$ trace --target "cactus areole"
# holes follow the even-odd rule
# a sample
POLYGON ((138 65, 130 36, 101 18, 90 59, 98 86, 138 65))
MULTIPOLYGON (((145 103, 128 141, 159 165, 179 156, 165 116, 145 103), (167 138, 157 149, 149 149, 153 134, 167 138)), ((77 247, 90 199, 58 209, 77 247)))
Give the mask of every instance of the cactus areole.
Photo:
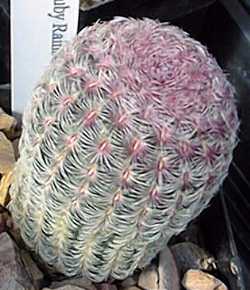
POLYGON ((84 28, 72 42, 66 45, 54 56, 49 67, 34 90, 32 102, 25 112, 23 120, 23 131, 20 146, 20 158, 16 165, 15 179, 11 188, 11 202, 9 206, 24 241, 30 249, 36 252, 42 260, 67 277, 82 273, 97 283, 110 277, 122 279, 133 273, 134 269, 146 266, 166 244, 171 237, 183 231, 189 222, 200 214, 218 190, 227 174, 237 140, 238 120, 233 89, 215 60, 208 52, 206 48, 175 26, 148 19, 138 20, 118 17, 108 22, 97 22, 93 26, 84 28))

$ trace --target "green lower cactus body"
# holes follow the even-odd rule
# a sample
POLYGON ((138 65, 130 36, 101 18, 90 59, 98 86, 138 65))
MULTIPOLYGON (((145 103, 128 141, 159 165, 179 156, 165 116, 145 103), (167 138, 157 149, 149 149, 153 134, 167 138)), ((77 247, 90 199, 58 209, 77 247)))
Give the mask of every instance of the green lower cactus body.
POLYGON ((122 279, 133 273, 136 268, 146 266, 166 244, 171 237, 183 231, 189 222, 200 214, 218 190, 227 174, 237 138, 238 120, 232 87, 215 61, 203 46, 177 27, 147 19, 141 20, 116 18, 110 22, 98 23, 83 29, 73 42, 64 46, 52 60, 49 67, 34 91, 32 101, 23 118, 23 131, 20 144, 20 157, 15 170, 15 179, 11 188, 11 200, 9 208, 27 246, 34 251, 49 265, 68 276, 83 273, 98 283, 110 277, 122 279))

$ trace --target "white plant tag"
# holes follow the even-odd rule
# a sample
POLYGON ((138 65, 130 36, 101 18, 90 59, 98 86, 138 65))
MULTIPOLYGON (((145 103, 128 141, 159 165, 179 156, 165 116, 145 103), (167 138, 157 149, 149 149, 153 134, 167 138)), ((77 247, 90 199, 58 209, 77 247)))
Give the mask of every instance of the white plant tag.
POLYGON ((70 40, 76 35, 77 31, 79 12, 79 0, 11 0, 11 50, 12 72, 12 108, 13 112, 22 113, 26 105, 32 94, 32 90, 40 78, 43 72, 47 66, 53 54, 66 42, 70 40))

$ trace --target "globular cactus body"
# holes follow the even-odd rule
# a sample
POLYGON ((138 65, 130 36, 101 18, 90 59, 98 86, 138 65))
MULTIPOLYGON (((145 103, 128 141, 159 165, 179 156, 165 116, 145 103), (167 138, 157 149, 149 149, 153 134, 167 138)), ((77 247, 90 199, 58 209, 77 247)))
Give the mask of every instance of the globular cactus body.
POLYGON ((16 166, 15 179, 11 189, 10 209, 26 244, 47 263, 68 276, 82 272, 94 281, 101 281, 110 276, 119 279, 125 278, 137 268, 145 266, 169 240, 173 236, 184 230, 187 224, 205 208, 218 189, 227 174, 236 140, 238 121, 232 87, 215 61, 203 46, 177 27, 147 19, 141 20, 117 18, 109 22, 99 23, 83 29, 73 42, 63 47, 52 60, 51 64, 36 88, 30 108, 26 110, 23 121, 24 125, 20 147, 20 158, 16 166))

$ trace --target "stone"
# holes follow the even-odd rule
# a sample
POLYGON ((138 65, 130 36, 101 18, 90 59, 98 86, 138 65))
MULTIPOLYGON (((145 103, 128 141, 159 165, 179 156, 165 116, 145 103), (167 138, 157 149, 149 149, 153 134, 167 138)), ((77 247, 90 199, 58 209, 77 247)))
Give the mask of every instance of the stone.
POLYGON ((134 286, 137 284, 138 279, 137 275, 132 275, 134 276, 131 276, 122 281, 120 285, 124 288, 126 288, 134 286))
POLYGON ((61 288, 65 286, 78 287, 85 290, 97 290, 93 283, 88 279, 85 277, 84 276, 80 277, 67 279, 60 281, 53 281, 51 285, 50 286, 51 289, 57 289, 59 288, 61 290, 60 288, 61 286, 61 288))
POLYGON ((3 131, 8 132, 13 128, 16 126, 17 122, 15 118, 7 114, 0 108, 0 130, 3 131))
POLYGON ((4 216, 4 214, 0 213, 0 233, 4 232, 6 228, 6 224, 4 216))
MULTIPOLYGON (((21 239, 19 231, 16 228, 10 213, 7 209, 0 204, 0 234, 3 232, 7 232, 15 242, 15 244, 17 244, 19 248, 23 248, 24 246, 22 239, 21 239)), ((1 192, 0 190, 0 194, 1 196, 1 192)), ((0 246, 1 248, 1 244, 0 246)))
POLYGON ((151 290, 151 289, 158 290, 158 273, 157 269, 155 265, 151 264, 151 265, 145 268, 141 273, 139 277, 138 284, 139 287, 146 289, 151 290))
POLYGON ((103 283, 95 285, 97 286, 97 290, 117 290, 117 289, 116 285, 109 283, 103 283))
POLYGON ((21 284, 14 280, 10 280, 6 282, 0 289, 9 290, 28 290, 26 289, 30 290, 30 288, 24 288, 21 284))
POLYGON ((44 277, 43 273, 42 272, 38 267, 37 265, 33 260, 29 253, 25 250, 21 250, 20 252, 22 261, 33 285, 34 285, 35 289, 41 289, 44 277))
POLYGON ((34 289, 30 280, 28 274, 22 264, 22 262, 16 246, 8 234, 4 232, 0 234, 0 246, 1 244, 0 251, 0 290, 29 290, 34 289))
MULTIPOLYGON (((8 211, 4 211, 6 212, 0 212, 0 234, 4 232, 7 232, 12 235, 13 223, 12 217, 10 215, 8 211)), ((1 208, 1 204, 0 206, 1 208)))
POLYGON ((7 206, 8 202, 10 201, 9 188, 11 184, 12 180, 13 173, 11 170, 10 172, 2 175, 0 182, 0 206, 4 207, 7 206))
MULTIPOLYGON (((10 141, 10 137, 15 135, 17 131, 17 122, 15 118, 7 114, 0 108, 0 172, 1 176, 0 185, 0 205, 5 206, 8 204, 10 198, 8 193, 10 185, 12 181, 12 171, 14 167, 16 159, 15 156, 15 152, 13 147, 13 143, 10 141)), ((0 233, 2 230, 2 226, 0 226, 0 233)), ((1 220, 0 222, 2 224, 3 224, 1 220)))
POLYGON ((14 150, 15 159, 17 160, 19 157, 19 147, 18 149, 20 138, 17 138, 12 141, 12 145, 14 150))
POLYGON ((12 144, 8 139, 4 133, 0 131, 0 173, 2 176, 0 182, 0 205, 4 206, 7 204, 8 196, 8 190, 11 183, 12 175, 12 171, 15 163, 15 159, 14 150, 12 144))
POLYGON ((173 255, 176 262, 177 268, 181 276, 185 274, 184 273, 190 269, 193 269, 209 271, 213 270, 216 268, 215 261, 214 257, 201 248, 197 245, 193 243, 189 242, 184 242, 173 245, 171 248, 171 251, 173 255))
POLYGON ((86 290, 88 289, 77 287, 78 286, 66 285, 65 286, 57 288, 43 288, 43 290, 49 290, 53 289, 60 290, 86 290))
POLYGON ((211 275, 207 273, 203 272, 199 270, 195 270, 191 269, 192 270, 187 271, 183 279, 182 284, 185 288, 187 290, 228 290, 228 289, 225 284, 218 279, 211 275))
POLYGON ((135 286, 130 287, 122 288, 122 290, 140 290, 142 289, 135 286))
POLYGON ((5 232, 9 226, 10 227, 12 224, 12 220, 10 214, 4 207, 0 205, 0 233, 5 232))
POLYGON ((180 280, 175 260, 173 256, 173 255, 168 247, 167 247, 159 253, 159 264, 158 268, 159 278, 159 290, 180 290, 180 280))

